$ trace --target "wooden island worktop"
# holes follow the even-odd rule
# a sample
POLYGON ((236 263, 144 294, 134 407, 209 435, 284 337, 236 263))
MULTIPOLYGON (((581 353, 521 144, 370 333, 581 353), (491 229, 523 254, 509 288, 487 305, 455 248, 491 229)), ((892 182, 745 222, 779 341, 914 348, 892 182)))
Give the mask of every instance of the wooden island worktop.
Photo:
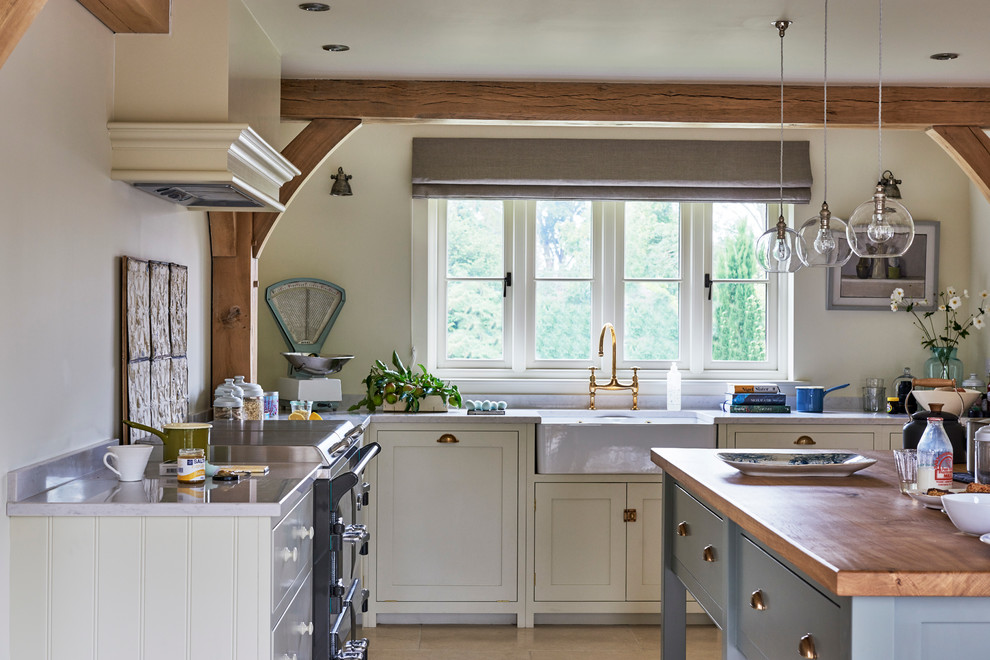
POLYGON ((684 614, 673 606, 686 586, 725 633, 726 658, 804 657, 907 660, 945 655, 985 657, 990 644, 990 546, 958 531, 943 512, 927 508, 899 492, 892 451, 860 451, 878 462, 848 477, 748 477, 717 458, 718 449, 653 449, 652 459, 664 472, 664 530, 674 541, 664 548, 664 660, 682 658, 684 614), (817 644, 817 656, 798 655, 798 644, 817 644))

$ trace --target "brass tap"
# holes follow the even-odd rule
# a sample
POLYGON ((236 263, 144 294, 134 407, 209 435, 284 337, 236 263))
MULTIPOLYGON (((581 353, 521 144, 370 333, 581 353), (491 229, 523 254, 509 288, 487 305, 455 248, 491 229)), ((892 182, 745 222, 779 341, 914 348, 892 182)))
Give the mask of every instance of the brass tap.
POLYGON ((606 329, 611 331, 611 356, 612 360, 611 367, 611 379, 605 385, 597 384, 595 373, 596 367, 590 367, 591 374, 589 383, 590 405, 591 410, 595 410, 595 398, 597 390, 622 390, 629 389, 632 393, 632 410, 638 410, 638 367, 632 367, 632 381, 628 384, 622 384, 617 380, 616 365, 616 334, 613 324, 605 322, 600 335, 598 353, 599 357, 604 357, 604 345, 606 329))

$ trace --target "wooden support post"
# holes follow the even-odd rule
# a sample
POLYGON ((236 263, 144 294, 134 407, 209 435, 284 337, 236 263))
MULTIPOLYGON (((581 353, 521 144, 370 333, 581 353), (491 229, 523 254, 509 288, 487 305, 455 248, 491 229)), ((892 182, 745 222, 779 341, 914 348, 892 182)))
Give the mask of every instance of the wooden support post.
POLYGON ((213 388, 225 378, 242 375, 250 382, 257 382, 257 322, 258 292, 257 259, 253 256, 252 241, 253 213, 209 212, 209 218, 212 250, 212 300, 211 383, 213 388))
POLYGON ((946 151, 979 189, 990 202, 990 138, 983 129, 977 126, 934 126, 926 132, 934 140, 946 151))

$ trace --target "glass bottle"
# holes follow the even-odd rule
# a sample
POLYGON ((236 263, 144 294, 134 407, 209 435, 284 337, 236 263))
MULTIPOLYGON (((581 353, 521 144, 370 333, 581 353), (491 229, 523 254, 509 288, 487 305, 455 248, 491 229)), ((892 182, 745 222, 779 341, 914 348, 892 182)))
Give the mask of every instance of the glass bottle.
POLYGON ((936 417, 929 417, 927 426, 918 444, 917 450, 918 470, 918 492, 924 493, 931 488, 947 490, 951 487, 953 479, 953 452, 951 443, 942 425, 942 418, 936 417))

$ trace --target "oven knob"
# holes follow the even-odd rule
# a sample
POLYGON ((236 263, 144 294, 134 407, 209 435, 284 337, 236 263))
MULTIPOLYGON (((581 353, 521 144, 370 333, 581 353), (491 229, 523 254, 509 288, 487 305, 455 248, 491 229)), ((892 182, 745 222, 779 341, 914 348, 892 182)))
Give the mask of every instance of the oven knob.
POLYGON ((331 534, 336 536, 342 535, 345 531, 345 526, 342 522, 336 521, 331 526, 331 534))
POLYGON ((307 634, 312 635, 314 631, 314 626, 312 622, 307 623, 300 623, 295 626, 295 630, 298 634, 303 635, 307 634))
POLYGON ((332 585, 330 591, 332 597, 343 597, 345 594, 345 587, 341 578, 336 584, 332 585))
POLYGON ((369 493, 371 485, 366 482, 362 484, 362 489, 363 491, 360 497, 362 505, 367 506, 369 502, 370 493, 369 493))
POLYGON ((287 562, 291 559, 293 562, 298 561, 298 548, 296 547, 290 549, 286 547, 282 549, 281 553, 281 557, 283 562, 287 562))

